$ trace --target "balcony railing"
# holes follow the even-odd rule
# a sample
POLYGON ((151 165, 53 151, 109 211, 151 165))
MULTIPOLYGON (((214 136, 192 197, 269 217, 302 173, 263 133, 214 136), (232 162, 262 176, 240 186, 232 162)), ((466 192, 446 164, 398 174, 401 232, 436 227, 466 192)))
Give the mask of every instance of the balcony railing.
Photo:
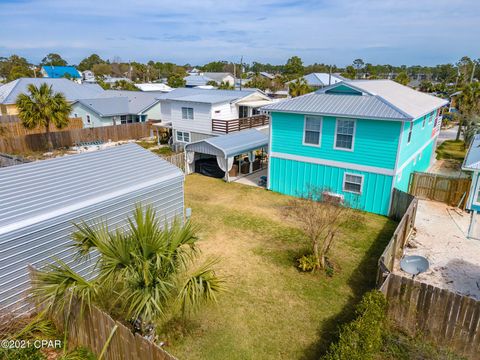
POLYGON ((215 132, 228 134, 229 133, 246 129, 251 128, 267 125, 269 124, 269 119, 267 115, 255 115, 250 117, 228 120, 212 119, 212 131, 215 132))

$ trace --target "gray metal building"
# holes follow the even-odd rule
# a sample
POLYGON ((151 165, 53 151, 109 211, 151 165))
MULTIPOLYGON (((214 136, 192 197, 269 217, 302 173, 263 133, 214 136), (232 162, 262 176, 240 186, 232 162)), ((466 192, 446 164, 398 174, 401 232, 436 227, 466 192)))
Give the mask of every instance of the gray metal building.
POLYGON ((29 285, 28 265, 39 268, 54 257, 63 260, 83 275, 88 275, 92 268, 91 262, 77 263, 73 261, 73 252, 68 246, 71 242, 70 237, 76 223, 83 221, 89 222, 106 221, 111 229, 123 225, 137 203, 154 206, 160 219, 170 221, 177 216, 184 217, 184 175, 179 169, 150 152, 133 143, 104 150, 14 166, 0 169, 0 312, 10 311, 21 312, 29 310, 30 305, 24 301, 29 285))

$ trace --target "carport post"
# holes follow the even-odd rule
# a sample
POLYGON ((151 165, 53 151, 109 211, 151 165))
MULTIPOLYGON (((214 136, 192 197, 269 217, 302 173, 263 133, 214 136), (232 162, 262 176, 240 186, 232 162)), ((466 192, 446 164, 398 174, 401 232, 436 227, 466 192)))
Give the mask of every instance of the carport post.
POLYGON ((229 158, 225 157, 225 166, 226 170, 225 172, 226 182, 229 182, 229 176, 228 163, 228 159, 229 158))

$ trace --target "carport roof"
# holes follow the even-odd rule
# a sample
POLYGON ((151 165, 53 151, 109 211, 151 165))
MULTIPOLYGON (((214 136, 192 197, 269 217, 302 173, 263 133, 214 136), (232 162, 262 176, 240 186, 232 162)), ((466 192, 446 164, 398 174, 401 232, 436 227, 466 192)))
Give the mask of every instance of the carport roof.
POLYGON ((206 139, 186 145, 185 150, 190 151, 219 156, 219 155, 223 155, 227 158, 260 148, 268 145, 268 136, 260 131, 255 129, 249 129, 234 133, 206 139))

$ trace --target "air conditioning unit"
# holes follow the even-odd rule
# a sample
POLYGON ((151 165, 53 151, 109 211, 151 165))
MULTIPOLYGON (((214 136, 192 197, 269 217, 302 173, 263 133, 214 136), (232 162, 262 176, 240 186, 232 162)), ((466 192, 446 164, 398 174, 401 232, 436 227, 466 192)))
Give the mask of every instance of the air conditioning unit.
POLYGON ((338 205, 343 205, 344 203, 344 196, 340 194, 332 193, 333 192, 324 191, 326 192, 322 192, 322 201, 326 202, 327 203, 338 205))

